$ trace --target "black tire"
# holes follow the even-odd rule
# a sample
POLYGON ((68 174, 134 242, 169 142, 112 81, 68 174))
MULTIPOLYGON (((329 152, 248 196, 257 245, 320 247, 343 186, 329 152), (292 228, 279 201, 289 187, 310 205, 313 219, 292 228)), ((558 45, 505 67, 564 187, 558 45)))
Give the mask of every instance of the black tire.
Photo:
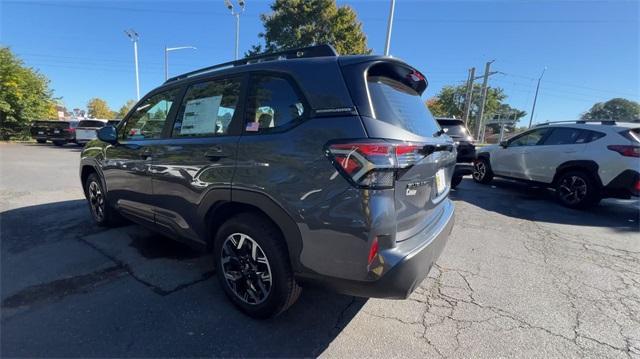
POLYGON ((458 176, 454 175, 452 178, 451 183, 451 188, 454 189, 461 183, 463 177, 462 176, 458 176))
POLYGON ((86 197, 88 202, 91 215, 97 225, 105 227, 112 227, 118 224, 120 218, 114 209, 108 205, 105 191, 99 176, 95 173, 91 173, 87 178, 84 188, 86 197))
POLYGON ((491 168, 489 160, 487 158, 481 157, 474 162, 472 176, 474 181, 478 183, 487 184, 492 181, 494 176, 491 168))
POLYGON ((36 139, 37 143, 42 144, 46 143, 46 140, 44 139, 37 139, 37 141, 36 139))
POLYGON ((600 192, 597 183, 589 173, 582 171, 569 171, 560 175, 557 179, 555 189, 557 198, 561 204, 567 207, 577 209, 585 209, 596 205, 600 202, 601 198, 600 192))
POLYGON ((53 143, 54 145, 59 147, 63 146, 68 142, 64 141, 53 141, 53 143))
POLYGON ((241 213, 227 220, 218 231, 215 239, 214 254, 219 282, 228 297, 236 307, 249 316, 260 319, 273 317, 283 312, 296 302, 301 292, 301 288, 296 281, 290 263, 285 241, 277 227, 265 217, 252 213, 241 213), (268 276, 269 281, 264 280, 268 276))

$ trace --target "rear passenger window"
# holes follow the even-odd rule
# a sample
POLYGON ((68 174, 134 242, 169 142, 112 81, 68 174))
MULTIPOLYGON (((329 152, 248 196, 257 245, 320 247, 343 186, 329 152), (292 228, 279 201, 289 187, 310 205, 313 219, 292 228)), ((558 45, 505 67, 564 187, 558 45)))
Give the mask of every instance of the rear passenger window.
POLYGON ((302 100, 290 82, 286 78, 270 75, 254 75, 251 78, 247 102, 247 109, 248 117, 245 129, 246 132, 269 132, 291 124, 303 118, 306 110, 302 100))
POLYGON ((175 121, 173 131, 173 137, 215 136, 219 136, 228 134, 229 127, 233 119, 238 103, 240 93, 241 79, 221 79, 192 85, 187 91, 175 121))
POLYGON ((544 141, 543 145, 555 145, 578 144, 582 144, 591 142, 596 140, 604 136, 605 134, 598 132, 589 130, 570 128, 555 128, 548 138, 544 141))
POLYGON ((580 137, 584 131, 579 129, 569 128, 555 128, 552 132, 547 138, 542 145, 558 145, 573 144, 577 143, 579 138, 584 143, 585 141, 584 136, 581 138, 580 137))

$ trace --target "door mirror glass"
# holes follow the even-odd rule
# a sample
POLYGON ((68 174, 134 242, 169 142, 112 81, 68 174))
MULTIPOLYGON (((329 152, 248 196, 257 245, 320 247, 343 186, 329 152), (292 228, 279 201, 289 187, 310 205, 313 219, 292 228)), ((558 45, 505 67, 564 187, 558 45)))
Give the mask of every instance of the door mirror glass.
POLYGON ((504 147, 502 148, 507 148, 508 146, 508 141, 504 140, 502 141, 500 141, 500 146, 504 147))
POLYGON ((97 136, 99 140, 112 144, 115 144, 117 141, 117 131, 115 127, 111 126, 105 126, 97 130, 97 136))

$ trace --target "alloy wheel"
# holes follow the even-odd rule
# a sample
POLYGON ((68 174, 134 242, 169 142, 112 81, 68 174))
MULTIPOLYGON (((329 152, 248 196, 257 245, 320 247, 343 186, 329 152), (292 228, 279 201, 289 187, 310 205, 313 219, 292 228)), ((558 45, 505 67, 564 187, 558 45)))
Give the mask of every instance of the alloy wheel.
POLYGON ((485 164, 483 161, 479 161, 474 164, 474 170, 472 174, 473 178, 478 181, 480 181, 485 177, 487 169, 485 164))
POLYGON ((587 185, 586 181, 582 178, 578 176, 573 175, 563 178, 558 188, 560 198, 566 203, 570 205, 574 205, 581 202, 586 198, 587 194, 587 185))
POLYGON ((92 212, 95 216, 96 220, 100 222, 104 220, 105 204, 104 196, 98 183, 97 184, 95 181, 90 183, 88 193, 89 197, 89 201, 92 212))
POLYGON ((241 233, 233 233, 226 238, 223 244, 220 258, 221 262, 222 271, 227 283, 232 291, 239 299, 248 304, 253 305, 257 305, 265 301, 268 297, 272 287, 272 277, 271 268, 268 259, 260 245, 248 235, 241 233))

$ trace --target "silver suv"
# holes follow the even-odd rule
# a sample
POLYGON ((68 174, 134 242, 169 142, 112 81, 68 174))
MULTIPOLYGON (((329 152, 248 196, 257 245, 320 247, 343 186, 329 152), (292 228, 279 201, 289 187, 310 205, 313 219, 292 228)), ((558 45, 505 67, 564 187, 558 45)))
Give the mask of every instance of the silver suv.
POLYGON ((144 97, 116 127, 106 126, 98 130, 98 139, 89 143, 81 154, 80 176, 93 217, 98 224, 110 225, 118 214, 169 236, 194 243, 213 252, 219 280, 230 300, 245 313, 260 318, 274 316, 294 304, 304 283, 318 283, 343 293, 367 297, 406 298, 422 281, 441 252, 453 225, 454 206, 447 196, 457 156, 452 140, 442 132, 420 98, 428 83, 420 72, 398 59, 376 56, 338 56, 331 46, 320 46, 270 54, 209 67, 173 78, 144 97))

